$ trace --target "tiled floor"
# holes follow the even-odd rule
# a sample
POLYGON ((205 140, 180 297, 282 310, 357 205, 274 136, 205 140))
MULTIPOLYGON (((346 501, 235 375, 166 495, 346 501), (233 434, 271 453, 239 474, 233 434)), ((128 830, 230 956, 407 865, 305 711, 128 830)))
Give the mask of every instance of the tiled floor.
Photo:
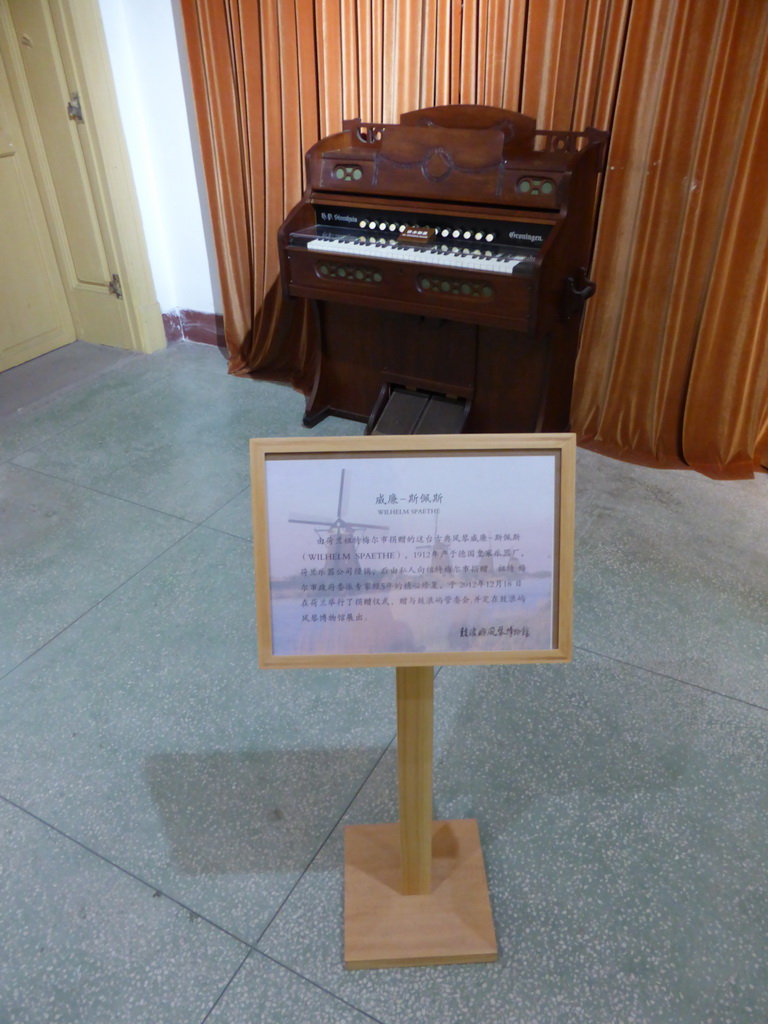
MULTIPOLYGON (((256 669, 246 439, 300 433, 302 398, 285 388, 230 378, 218 350, 183 344, 153 356, 130 356, 78 344, 0 376, 0 936, 0 1023, 5 1024, 322 1024, 766 1024, 768 1008, 768 478, 720 484, 692 473, 653 471, 579 452, 574 662, 568 666, 441 669, 436 686, 435 811, 438 818, 476 817, 480 825, 501 957, 497 964, 347 973, 342 968, 342 824, 396 819, 395 707, 392 670, 263 672, 256 669)), ((329 419, 316 431, 360 434, 360 425, 329 419)))

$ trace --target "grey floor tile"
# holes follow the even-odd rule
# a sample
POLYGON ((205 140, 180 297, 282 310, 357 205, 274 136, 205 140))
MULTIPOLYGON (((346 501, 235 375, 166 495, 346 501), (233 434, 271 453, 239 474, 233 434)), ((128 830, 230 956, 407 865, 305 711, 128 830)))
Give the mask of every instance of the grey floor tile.
POLYGON ((768 475, 745 481, 714 481, 689 471, 663 471, 625 464, 580 450, 577 466, 577 511, 575 613, 575 644, 689 682, 768 706, 768 504, 768 475))
MULTIPOLYGON (((574 665, 442 670, 442 688, 471 677, 474 681, 441 746, 435 765, 435 818, 476 817, 479 823, 501 956, 497 964, 350 972, 342 969, 342 829, 338 828, 266 933, 259 949, 386 1023, 501 1024, 745 1024, 768 1019, 768 783, 764 768, 768 747, 767 713, 592 656, 579 655, 574 665)), ((350 809, 348 822, 391 820, 395 752, 389 752, 350 809)))
MULTIPOLYGON (((14 457, 17 464, 200 523, 238 496, 248 484, 248 439, 260 436, 297 436, 309 433, 301 425, 303 397, 287 387, 228 376, 220 352, 211 346, 176 346, 150 357, 153 369, 120 397, 115 395, 107 408, 97 400, 86 415, 76 414, 69 423, 61 417, 56 435, 14 457)), ((325 429, 361 431, 363 426, 335 420, 325 429)), ((71 406, 77 397, 69 396, 71 406)))
POLYGON ((207 1020, 205 1024, 255 1024, 261 1022, 272 1024, 355 1024, 370 1024, 371 1018, 260 954, 254 953, 249 958, 207 1020))
POLYGON ((253 537, 252 520, 251 490, 249 485, 239 494, 207 519, 204 521, 207 527, 250 541, 253 537))
MULTIPOLYGON (((98 373, 85 373, 79 381, 71 380, 69 386, 63 389, 59 388, 57 368, 49 368, 48 356, 37 360, 41 391, 48 389, 48 397, 24 406, 15 413, 0 417, 0 462, 8 461, 40 446, 56 442, 61 434, 91 418, 94 419, 109 413, 116 403, 133 400, 142 394, 149 380, 169 373, 172 365, 165 351, 152 355, 130 354, 116 362, 110 371, 98 373)), ((14 371, 5 371, 0 377, 1 384, 6 374, 14 371)))
POLYGON ((203 373, 180 372, 172 375, 155 374, 135 393, 113 403, 108 410, 87 417, 58 433, 56 437, 15 457, 14 463, 199 523, 241 491, 247 484, 247 433, 242 422, 247 405, 244 390, 249 383, 203 373), (227 396, 220 393, 226 387, 232 389, 227 396))
POLYGON ((189 523, 9 464, 0 466, 0 518, 4 524, 0 533, 0 604, 4 612, 0 618, 0 676, 11 669, 193 528, 189 523))
POLYGON ((3 853, 0 874, 0 928, 3 950, 0 960, 0 1019, 5 1024, 186 1024, 201 1022, 244 959, 246 947, 232 939, 23 812, 0 799, 0 831, 3 853))
POLYGON ((85 382, 113 369, 120 364, 136 358, 134 353, 112 347, 91 344, 81 341, 76 341, 45 355, 0 373, 0 418, 46 401, 74 386, 80 387, 85 382))
POLYGON ((7 677, 0 692, 0 792, 243 939, 254 942, 395 734, 394 684, 387 670, 259 671, 256 666, 252 557, 249 543, 201 527, 7 677))

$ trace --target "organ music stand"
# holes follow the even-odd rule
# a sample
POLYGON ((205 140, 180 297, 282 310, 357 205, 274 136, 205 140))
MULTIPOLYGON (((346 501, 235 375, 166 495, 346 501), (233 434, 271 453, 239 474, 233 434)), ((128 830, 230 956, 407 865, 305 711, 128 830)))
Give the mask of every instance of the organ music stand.
MULTIPOLYGON (((574 435, 443 435, 251 440, 259 667, 299 667, 392 666, 396 668, 399 823, 345 827, 345 967, 352 969, 495 961, 498 954, 477 823, 474 819, 435 822, 432 818, 432 765, 434 664, 497 664, 571 660, 575 442, 574 435), (361 627, 329 629, 324 618, 296 613, 297 593, 309 576, 295 568, 319 557, 356 559, 353 531, 386 529, 370 520, 386 511, 359 504, 347 519, 344 509, 344 474, 349 469, 358 480, 406 471, 442 475, 457 505, 482 494, 480 462, 501 456, 502 460, 486 465, 504 515, 529 523, 531 535, 540 526, 543 545, 551 572, 511 562, 493 571, 493 583, 509 590, 539 581, 547 599, 544 628, 520 611, 516 621, 544 629, 547 640, 525 649, 503 639, 494 647, 455 646, 455 642, 386 650, 382 635, 402 638, 390 621, 381 618, 372 633, 361 627), (289 504, 297 494, 332 494, 327 478, 342 468, 335 516, 292 515, 289 504), (284 525, 327 533, 325 556, 298 547, 284 525), (504 456, 522 457, 522 462, 504 464, 504 456), (447 482, 459 477, 461 486, 447 482)), ((382 558, 392 559, 390 566, 417 556, 414 546, 401 548, 378 542, 382 558)), ((479 636, 520 635, 523 626, 508 626, 506 631, 480 625, 479 636)), ((391 568, 387 593, 408 593, 405 585, 391 568)))

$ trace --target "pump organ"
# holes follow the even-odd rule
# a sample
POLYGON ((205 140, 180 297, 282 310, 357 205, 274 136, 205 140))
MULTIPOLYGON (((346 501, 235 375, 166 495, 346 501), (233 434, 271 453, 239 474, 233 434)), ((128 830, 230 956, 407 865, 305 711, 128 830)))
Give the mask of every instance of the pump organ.
POLYGON ((319 355, 314 386, 308 396, 304 424, 311 427, 330 413, 368 422, 368 430, 378 431, 389 414, 388 433, 464 429, 471 432, 523 432, 567 429, 575 361, 584 302, 595 290, 587 278, 598 184, 609 135, 591 128, 582 133, 537 131, 533 118, 493 107, 449 106, 409 112, 394 126, 345 121, 343 131, 318 142, 307 154, 307 189, 278 232, 282 283, 286 296, 310 299, 315 309, 319 355), (400 412, 393 417, 386 404, 394 395, 400 412))

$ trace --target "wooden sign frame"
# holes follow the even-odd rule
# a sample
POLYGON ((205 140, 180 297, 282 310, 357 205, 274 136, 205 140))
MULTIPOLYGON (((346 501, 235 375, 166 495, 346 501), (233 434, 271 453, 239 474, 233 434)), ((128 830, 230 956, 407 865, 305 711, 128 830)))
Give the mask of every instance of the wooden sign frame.
POLYGON ((410 667, 443 664, 487 664, 569 661, 572 656, 573 569, 575 485, 575 436, 571 434, 483 434, 254 439, 250 442, 259 666, 263 668, 374 666, 410 667), (421 638, 424 623, 443 623, 452 640, 408 647, 408 636, 421 638), (363 479, 364 495, 344 518, 345 469, 363 479), (373 602, 385 599, 399 602, 398 619, 373 602), (530 544, 538 549, 534 567, 523 562, 530 544), (366 626, 354 624, 373 610, 381 617, 366 626), (303 630, 295 625, 296 605, 304 604, 303 630), (408 486, 391 489, 390 481, 408 475, 408 486), (468 609, 466 626, 453 621, 461 608, 468 609), (359 649, 378 640, 389 649, 359 649), (396 526, 404 533, 395 536, 385 528, 396 526), (293 538, 300 533, 305 538, 298 546, 293 538), (376 640, 361 639, 364 629, 376 640), (311 551, 305 539, 314 532, 311 551))

